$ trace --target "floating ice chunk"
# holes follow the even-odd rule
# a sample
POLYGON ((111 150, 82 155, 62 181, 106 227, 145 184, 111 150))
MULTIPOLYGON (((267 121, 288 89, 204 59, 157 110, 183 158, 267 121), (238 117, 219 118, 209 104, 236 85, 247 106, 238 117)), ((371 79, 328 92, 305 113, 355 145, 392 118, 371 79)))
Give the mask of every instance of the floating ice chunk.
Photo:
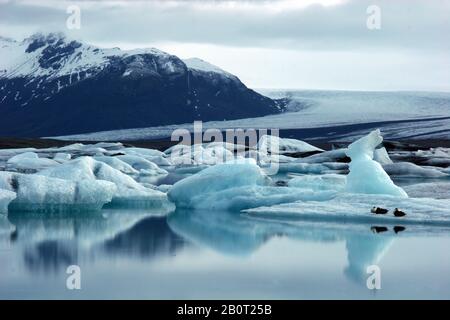
POLYGON ((77 181, 69 181, 61 179, 51 178, 35 174, 31 175, 7 172, 0 172, 0 188, 16 192, 16 197, 9 205, 9 211, 42 211, 46 212, 61 211, 71 211, 96 210, 101 209, 104 204, 110 202, 116 190, 115 185, 106 181, 85 180, 77 181))
POLYGON ((190 146, 182 145, 177 145, 165 151, 170 154, 170 160, 173 165, 213 165, 227 162, 235 159, 234 153, 224 147, 219 143, 212 144, 207 144, 205 148, 203 145, 198 144, 190 146))
POLYGON ((5 213, 8 211, 8 204, 16 198, 16 193, 8 190, 0 189, 0 214, 5 213))
POLYGON ((375 149, 383 140, 379 130, 376 130, 349 145, 346 153, 351 159, 349 166, 350 172, 347 177, 346 191, 351 193, 384 194, 402 197, 407 197, 406 192, 402 189, 394 184, 388 174, 384 171, 382 165, 373 160, 374 152, 375 149))
POLYGON ((159 151, 159 150, 143 148, 129 147, 130 148, 125 148, 120 151, 124 152, 126 154, 139 156, 142 157, 155 157, 164 156, 164 152, 159 151))
POLYGON ((129 147, 131 148, 125 148, 121 150, 121 152, 127 155, 140 157, 153 163, 159 166, 171 166, 172 164, 167 157, 166 154, 158 150, 142 148, 129 147))
POLYGON ((333 190, 338 191, 342 191, 345 189, 346 181, 346 176, 337 174, 326 174, 322 175, 307 175, 295 177, 293 179, 289 180, 288 185, 291 187, 309 189, 316 191, 333 190))
POLYGON ((104 156, 95 156, 94 159, 101 162, 105 163, 115 169, 125 174, 130 175, 136 175, 140 172, 132 167, 132 166, 116 157, 104 156))
POLYGON ((292 139, 280 138, 276 136, 270 135, 263 135, 258 142, 258 150, 266 150, 271 153, 287 154, 292 153, 301 153, 318 152, 322 152, 323 150, 300 140, 292 139))
POLYGON ((104 163, 97 161, 90 157, 82 157, 61 165, 41 171, 37 174, 52 177, 56 177, 62 179, 75 181, 86 180, 103 180, 111 182, 115 184, 117 188, 112 201, 112 205, 123 204, 129 202, 137 202, 132 205, 139 206, 160 206, 166 201, 166 195, 159 191, 146 188, 127 175, 115 169, 104 163))
POLYGON ((52 159, 43 158, 39 158, 38 154, 34 152, 24 152, 26 153, 19 154, 14 156, 7 161, 7 170, 16 170, 22 172, 33 173, 40 170, 60 164, 52 159))
POLYGON ((59 152, 54 155, 53 160, 58 162, 59 163, 64 163, 71 160, 71 154, 59 152))
POLYGON ((128 164, 136 170, 138 170, 142 175, 151 176, 165 175, 169 173, 166 170, 159 168, 156 164, 141 157, 132 155, 121 155, 116 157, 117 158, 124 162, 128 164))
POLYGON ((299 201, 294 203, 276 205, 269 207, 263 207, 245 210, 247 213, 277 217, 292 217, 306 219, 311 219, 329 221, 346 221, 368 223, 403 224, 436 224, 450 226, 450 200, 423 198, 401 198, 396 196, 367 194, 347 194, 343 193, 328 201, 313 201, 303 202, 299 201), (391 214, 381 215, 371 214, 370 209, 374 206, 379 206, 390 210, 391 214), (395 217, 392 213, 394 208, 399 208, 408 214, 401 218, 395 217))
POLYGON ((390 175, 399 176, 417 177, 426 178, 441 178, 448 177, 449 175, 436 168, 426 167, 422 167, 412 163, 408 162, 398 162, 395 163, 383 165, 384 170, 390 175))
POLYGON ((386 149, 383 146, 382 148, 376 149, 374 151, 374 160, 383 165, 388 164, 392 164, 393 162, 390 158, 388 154, 386 149))
POLYGON ((314 199, 319 200, 323 200, 331 198, 335 192, 314 192, 310 190, 301 190, 294 188, 288 188, 270 187, 266 185, 271 181, 256 164, 253 159, 245 159, 217 165, 207 168, 200 172, 175 183, 168 193, 169 199, 176 204, 177 207, 182 208, 218 209, 229 210, 237 210, 271 204, 289 202, 303 199, 308 200, 314 199))

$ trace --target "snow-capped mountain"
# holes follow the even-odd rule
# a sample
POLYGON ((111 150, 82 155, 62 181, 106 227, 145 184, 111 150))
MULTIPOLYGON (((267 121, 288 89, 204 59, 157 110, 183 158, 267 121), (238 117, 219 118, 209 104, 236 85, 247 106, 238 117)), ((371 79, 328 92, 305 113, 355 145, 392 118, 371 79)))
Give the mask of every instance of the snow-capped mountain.
POLYGON ((41 136, 70 134, 106 130, 144 127, 168 124, 187 123, 196 120, 227 120, 278 113, 284 110, 283 101, 270 99, 247 88, 236 76, 197 58, 182 60, 175 56, 153 48, 124 51, 118 48, 104 49, 67 39, 63 34, 36 34, 20 42, 0 36, 0 135, 21 136, 41 136))

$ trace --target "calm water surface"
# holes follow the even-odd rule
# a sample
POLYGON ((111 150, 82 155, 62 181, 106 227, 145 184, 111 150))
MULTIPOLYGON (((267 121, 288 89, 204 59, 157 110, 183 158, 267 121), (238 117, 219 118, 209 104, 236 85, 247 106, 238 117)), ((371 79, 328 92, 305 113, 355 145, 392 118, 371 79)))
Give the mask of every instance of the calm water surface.
POLYGON ((0 298, 78 299, 105 298, 182 299, 212 299, 216 298, 237 299, 306 299, 337 298, 342 299, 417 298, 450 299, 450 232, 444 229, 407 226, 405 230, 395 233, 391 225, 386 232, 374 233, 369 224, 340 224, 298 221, 276 221, 245 216, 237 213, 181 211, 168 213, 145 210, 105 209, 98 213, 56 215, 20 213, 0 215, 0 298), (66 267, 74 264, 81 266, 81 290, 67 290, 66 285, 66 267), (377 264, 381 269, 381 290, 367 290, 367 265, 377 264))

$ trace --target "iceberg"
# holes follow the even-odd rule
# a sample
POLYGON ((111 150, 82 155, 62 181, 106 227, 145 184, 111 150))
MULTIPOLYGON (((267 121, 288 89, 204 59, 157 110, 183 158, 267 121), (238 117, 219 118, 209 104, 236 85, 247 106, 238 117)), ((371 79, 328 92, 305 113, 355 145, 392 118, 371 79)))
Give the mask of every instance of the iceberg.
POLYGON ((238 211, 242 209, 274 204, 291 202, 299 200, 324 200, 332 198, 336 193, 333 191, 315 192, 311 190, 301 190, 297 188, 291 188, 275 187, 269 186, 271 179, 265 175, 260 167, 258 167, 253 159, 243 159, 216 165, 205 169, 196 174, 175 183, 168 193, 169 199, 179 208, 214 209, 231 210, 238 211))
POLYGON ((165 170, 160 168, 154 163, 139 156, 129 155, 122 155, 115 157, 117 158, 123 162, 127 163, 129 165, 134 169, 138 171, 141 175, 152 176, 165 175, 169 173, 165 170))
POLYGON ((60 164, 56 161, 51 159, 43 158, 39 158, 38 154, 34 152, 26 152, 19 154, 12 157, 7 161, 7 170, 12 171, 12 170, 25 173, 33 173, 46 168, 54 166, 60 164))
POLYGON ((61 165, 40 171, 38 174, 39 175, 73 181, 88 181, 103 180, 114 184, 116 188, 111 204, 114 205, 120 205, 133 202, 135 206, 162 206, 166 201, 166 195, 159 191, 147 188, 138 183, 131 177, 121 172, 102 162, 97 161, 90 157, 81 157, 61 165))
POLYGON ((24 174, 8 172, 0 172, 0 189, 4 189, 17 195, 9 204, 8 211, 33 211, 46 212, 98 210, 102 208, 104 204, 111 201, 116 189, 115 185, 106 181, 96 181, 89 180, 69 181, 61 179, 47 177, 35 174, 24 174))
POLYGON ((258 142, 258 150, 262 151, 261 150, 272 153, 285 154, 301 153, 320 152, 325 151, 303 141, 294 139, 280 138, 276 136, 270 135, 263 135, 258 142))
POLYGON ((71 154, 59 152, 54 155, 53 160, 59 163, 64 163, 71 160, 71 154))
POLYGON ((387 164, 383 165, 384 170, 389 174, 395 176, 415 177, 422 178, 444 178, 449 177, 449 175, 436 168, 427 167, 423 167, 412 163, 406 162, 396 162, 398 163, 387 164))
POLYGON ((133 168, 132 166, 116 157, 104 156, 96 156, 93 158, 97 161, 98 161, 102 162, 123 173, 129 175, 138 175, 139 171, 133 168))
POLYGON ((374 160, 383 165, 390 164, 394 163, 393 162, 390 158, 386 149, 384 148, 386 147, 382 147, 374 150, 374 160))
POLYGON ((350 193, 383 194, 401 197, 407 197, 406 192, 401 188, 395 185, 389 176, 384 170, 380 163, 373 160, 375 148, 382 143, 383 139, 379 130, 374 130, 369 134, 350 144, 346 152, 347 156, 351 158, 351 161, 349 167, 350 172, 347 177, 346 191, 350 193))

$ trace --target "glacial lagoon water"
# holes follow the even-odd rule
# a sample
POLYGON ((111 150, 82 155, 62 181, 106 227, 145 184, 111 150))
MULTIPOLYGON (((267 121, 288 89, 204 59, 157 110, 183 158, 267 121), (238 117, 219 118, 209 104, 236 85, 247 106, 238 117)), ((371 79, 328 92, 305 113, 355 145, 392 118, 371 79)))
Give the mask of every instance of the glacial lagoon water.
POLYGON ((269 220, 235 213, 203 211, 182 211, 166 212, 147 210, 105 209, 97 213, 71 214, 48 214, 12 213, 0 216, 0 299, 7 299, 207 299, 324 299, 328 298, 347 299, 450 299, 450 231, 439 227, 419 228, 408 226, 394 230, 390 225, 385 232, 376 233, 373 225, 329 222, 269 220), (69 265, 78 265, 81 269, 81 290, 68 290, 66 286, 66 270, 69 265), (376 264, 381 269, 381 290, 367 289, 367 266, 376 264))

